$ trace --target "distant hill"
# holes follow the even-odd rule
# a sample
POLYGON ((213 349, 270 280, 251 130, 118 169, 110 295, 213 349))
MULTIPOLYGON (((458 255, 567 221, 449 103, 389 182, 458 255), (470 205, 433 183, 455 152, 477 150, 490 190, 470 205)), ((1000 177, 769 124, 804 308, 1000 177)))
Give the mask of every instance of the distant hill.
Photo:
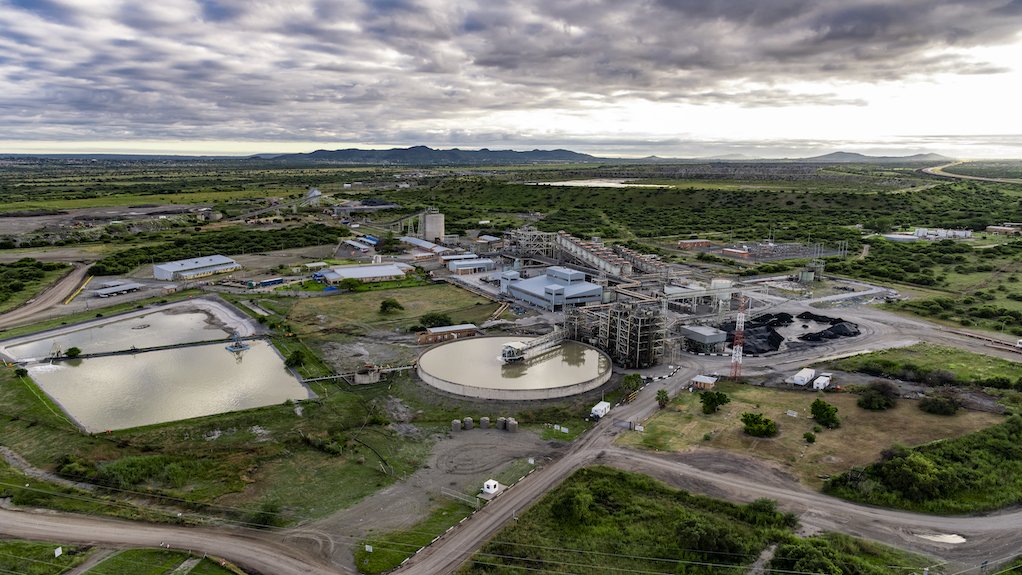
POLYGON ((913 162, 949 162, 954 160, 936 153, 917 154, 905 156, 871 156, 857 153, 840 151, 819 156, 794 160, 793 161, 831 163, 890 163, 913 162))
POLYGON ((604 159, 563 149, 522 151, 482 149, 478 150, 444 149, 435 149, 425 146, 416 146, 408 148, 396 148, 385 150, 350 149, 334 150, 318 150, 310 153, 286 154, 264 159, 275 162, 298 163, 380 164, 401 165, 475 165, 498 164, 559 163, 581 163, 606 161, 604 159))

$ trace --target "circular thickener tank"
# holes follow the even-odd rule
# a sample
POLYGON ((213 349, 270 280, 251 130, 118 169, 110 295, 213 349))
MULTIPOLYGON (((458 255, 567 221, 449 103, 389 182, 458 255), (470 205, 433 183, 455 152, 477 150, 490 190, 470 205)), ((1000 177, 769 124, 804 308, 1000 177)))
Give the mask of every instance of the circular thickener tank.
POLYGON ((611 377, 611 361, 604 353, 595 348, 578 342, 566 340, 554 348, 537 354, 521 362, 506 364, 501 360, 501 350, 505 344, 513 342, 527 342, 533 338, 498 336, 460 339, 438 345, 422 353, 417 363, 417 373, 423 381, 441 390, 463 396, 503 400, 529 400, 559 398, 577 394, 599 387, 611 377))

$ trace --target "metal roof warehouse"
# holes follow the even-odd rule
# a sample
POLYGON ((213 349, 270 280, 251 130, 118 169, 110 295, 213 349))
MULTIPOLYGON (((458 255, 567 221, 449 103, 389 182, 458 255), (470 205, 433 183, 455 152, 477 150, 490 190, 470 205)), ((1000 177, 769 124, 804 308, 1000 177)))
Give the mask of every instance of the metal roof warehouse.
POLYGON ((232 259, 222 255, 213 255, 197 258, 180 260, 155 264, 153 268, 154 278, 161 280, 193 279, 240 269, 240 265, 232 259))

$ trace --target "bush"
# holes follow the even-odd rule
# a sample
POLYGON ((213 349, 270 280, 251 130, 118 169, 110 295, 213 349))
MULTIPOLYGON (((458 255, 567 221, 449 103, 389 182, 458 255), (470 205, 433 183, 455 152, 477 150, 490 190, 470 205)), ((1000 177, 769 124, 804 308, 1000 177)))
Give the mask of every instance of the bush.
POLYGON ((837 415, 838 411, 837 407, 821 399, 817 398, 813 403, 811 407, 811 412, 814 420, 821 425, 830 429, 834 429, 840 426, 840 420, 837 415))
POLYGON ((806 432, 803 436, 805 441, 810 444, 815 443, 816 439, 816 437, 815 433, 811 432, 806 432))
POLYGON ((65 356, 72 359, 79 357, 83 351, 77 347, 69 347, 65 352, 65 356))
POLYGON ((857 401, 857 405, 864 409, 877 411, 889 409, 894 407, 899 393, 896 386, 889 382, 883 381, 875 381, 870 383, 857 401))
POLYGON ((777 435, 779 431, 777 423, 759 413, 754 413, 746 412, 741 415, 741 420, 744 425, 744 432, 749 435, 756 437, 772 437, 777 435))
POLYGON ((285 361, 285 365, 288 367, 299 367, 304 365, 306 360, 304 352, 300 349, 296 349, 289 354, 285 361))
POLYGON ((432 328, 452 325, 453 321, 449 315, 441 312, 429 312, 422 315, 418 322, 425 328, 432 328))
POLYGON ((959 401, 954 397, 949 394, 943 394, 924 398, 919 403, 919 409, 931 414, 946 415, 955 415, 961 406, 959 401))
POLYGON ((403 310, 405 309, 402 304, 393 298, 387 298, 382 300, 379 307, 379 313, 384 314, 388 314, 395 311, 403 310))

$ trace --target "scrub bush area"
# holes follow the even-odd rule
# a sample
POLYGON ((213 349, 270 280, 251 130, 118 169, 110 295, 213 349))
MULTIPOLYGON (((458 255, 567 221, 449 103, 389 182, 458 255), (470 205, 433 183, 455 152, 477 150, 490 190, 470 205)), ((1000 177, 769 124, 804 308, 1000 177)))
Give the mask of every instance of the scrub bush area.
POLYGON ((879 545, 828 535, 801 540, 792 533, 798 522, 793 514, 779 512, 771 500, 759 500, 743 506, 677 490, 646 476, 600 466, 581 469, 499 533, 459 572, 464 575, 508 575, 526 572, 558 572, 569 565, 570 571, 598 575, 626 572, 705 574, 745 573, 764 548, 775 542, 785 549, 769 567, 783 569, 816 572, 816 565, 832 565, 820 572, 888 575, 891 565, 922 567, 927 561, 879 545))
POLYGON ((126 249, 104 257, 92 266, 90 272, 97 276, 125 274, 144 264, 221 254, 230 255, 268 251, 336 243, 340 237, 351 235, 347 228, 337 228, 319 224, 311 224, 306 226, 264 231, 254 231, 240 228, 222 230, 190 235, 152 246, 126 249))
POLYGON ((896 447, 884 452, 880 460, 862 469, 849 471, 833 478, 824 485, 824 492, 840 497, 869 504, 942 514, 979 512, 1003 508, 1022 502, 1022 416, 1014 415, 1001 424, 960 437, 935 442, 913 448, 896 447))
POLYGON ((39 292, 66 272, 68 268, 66 264, 55 262, 42 262, 27 257, 14 262, 0 264, 0 313, 23 303, 39 292))

